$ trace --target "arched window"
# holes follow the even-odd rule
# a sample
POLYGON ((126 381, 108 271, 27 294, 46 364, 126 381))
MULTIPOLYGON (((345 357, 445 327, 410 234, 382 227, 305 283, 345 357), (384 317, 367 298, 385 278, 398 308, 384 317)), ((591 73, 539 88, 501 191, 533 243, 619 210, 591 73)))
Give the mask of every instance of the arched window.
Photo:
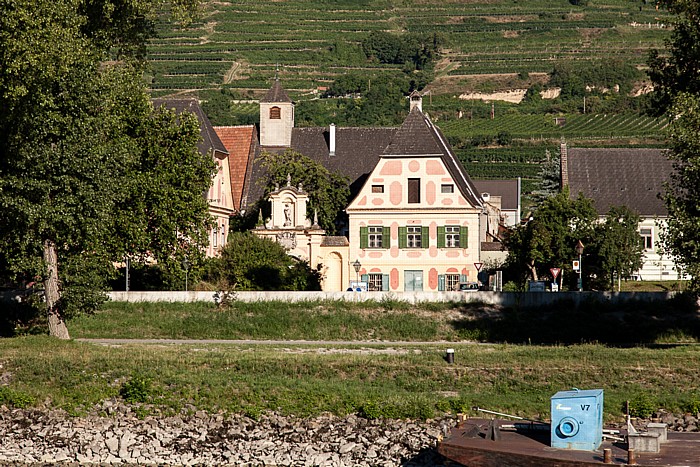
POLYGON ((281 108, 276 106, 274 106, 270 108, 269 114, 269 118, 272 119, 281 119, 281 108))

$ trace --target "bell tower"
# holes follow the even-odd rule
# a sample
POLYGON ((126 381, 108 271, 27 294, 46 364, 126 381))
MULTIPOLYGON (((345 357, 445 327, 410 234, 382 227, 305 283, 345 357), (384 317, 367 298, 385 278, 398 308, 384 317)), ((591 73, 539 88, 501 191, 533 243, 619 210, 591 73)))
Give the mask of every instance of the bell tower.
POLYGON ((275 81, 266 95, 260 102, 260 146, 291 147, 291 140, 292 130, 294 126, 294 104, 288 96, 286 92, 281 86, 278 77, 275 77, 275 81))

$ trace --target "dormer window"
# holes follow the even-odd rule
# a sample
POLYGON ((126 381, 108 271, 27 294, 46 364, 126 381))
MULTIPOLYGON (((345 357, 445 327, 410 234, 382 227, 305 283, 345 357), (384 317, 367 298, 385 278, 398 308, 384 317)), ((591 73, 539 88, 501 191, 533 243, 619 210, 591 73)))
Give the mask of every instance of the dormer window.
POLYGON ((281 108, 277 106, 274 106, 270 108, 269 114, 269 118, 272 119, 281 119, 281 108))

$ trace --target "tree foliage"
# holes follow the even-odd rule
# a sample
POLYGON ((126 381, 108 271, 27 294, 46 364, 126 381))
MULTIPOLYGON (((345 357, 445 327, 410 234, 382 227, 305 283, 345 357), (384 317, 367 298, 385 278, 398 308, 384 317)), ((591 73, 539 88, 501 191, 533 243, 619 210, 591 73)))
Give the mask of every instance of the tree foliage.
POLYGON ((350 193, 349 184, 347 177, 331 172, 322 165, 296 151, 289 149, 281 154, 264 153, 261 157, 261 164, 267 175, 263 181, 266 195, 277 187, 284 186, 289 175, 294 186, 301 184, 303 188, 309 195, 309 202, 307 206, 307 217, 313 219, 316 212, 319 225, 328 233, 332 234, 336 232, 336 222, 341 220, 339 217, 347 204, 350 193))
POLYGON ((222 250, 220 257, 211 259, 205 279, 215 283, 222 289, 231 290, 320 290, 320 275, 317 271, 310 269, 307 263, 297 261, 289 256, 281 245, 271 240, 262 238, 250 232, 232 232, 227 243, 222 250))
POLYGON ((684 270, 692 276, 691 285, 695 290, 700 289, 700 133, 700 96, 683 93, 674 98, 675 104, 670 110, 670 114, 676 117, 670 121, 669 135, 671 147, 670 156, 674 161, 675 170, 667 187, 664 199, 668 212, 668 228, 661 232, 666 253, 675 258, 684 270))
POLYGON ((0 255, 9 272, 17 281, 41 280, 44 286, 50 333, 68 338, 65 320, 73 313, 92 310, 105 298, 101 291, 114 268, 112 264, 128 254, 168 262, 177 251, 199 251, 208 218, 207 206, 201 195, 210 184, 214 163, 196 152, 199 131, 196 119, 162 110, 154 111, 145 92, 139 61, 130 59, 126 47, 120 49, 120 37, 133 44, 142 39, 128 35, 140 18, 122 16, 155 3, 135 0, 122 2, 75 0, 18 0, 1 2, 0 14, 0 137, 0 255), (131 9, 120 11, 100 29, 97 17, 86 14, 86 10, 99 7, 107 10, 123 4, 131 9), (118 61, 109 61, 118 48, 123 57, 118 61))
POLYGON ((526 225, 513 229, 506 238, 505 242, 509 252, 507 263, 518 272, 520 282, 528 279, 539 280, 543 275, 547 275, 550 268, 556 267, 570 272, 572 259, 576 258, 575 247, 579 240, 588 246, 594 230, 593 226, 597 216, 591 200, 580 195, 575 199, 569 199, 568 187, 560 193, 545 200, 534 212, 531 219, 526 225))
POLYGON ((589 255, 591 265, 586 267, 592 267, 597 279, 594 286, 605 289, 614 288, 614 281, 631 275, 643 266, 643 248, 638 230, 640 216, 634 213, 629 208, 622 206, 618 207, 613 206, 606 215, 605 220, 595 225, 592 248, 596 255, 589 255))
POLYGON ((674 22, 670 39, 666 41, 667 53, 662 54, 657 49, 651 52, 648 62, 650 68, 648 72, 650 78, 654 84, 654 93, 656 104, 653 108, 659 115, 669 109, 675 96, 680 93, 687 93, 696 94, 700 93, 700 3, 694 0, 663 0, 658 3, 664 4, 670 11, 679 15, 674 22))

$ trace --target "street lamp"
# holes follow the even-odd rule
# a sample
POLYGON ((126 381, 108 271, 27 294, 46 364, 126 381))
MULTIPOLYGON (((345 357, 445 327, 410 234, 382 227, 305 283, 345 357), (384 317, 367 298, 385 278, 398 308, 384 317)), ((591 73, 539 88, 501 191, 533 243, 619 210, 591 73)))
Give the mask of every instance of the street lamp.
POLYGON ((359 259, 356 259, 352 264, 353 267, 356 272, 356 282, 359 283, 359 271, 361 267, 361 262, 360 264, 359 259))
POLYGON ((185 290, 187 293, 188 289, 188 272, 190 265, 190 263, 186 257, 185 257, 182 264, 185 270, 185 290))
POLYGON ((582 281, 582 255, 584 248, 584 244, 579 239, 575 248, 576 253, 579 255, 579 268, 578 289, 580 293, 583 290, 582 281))

